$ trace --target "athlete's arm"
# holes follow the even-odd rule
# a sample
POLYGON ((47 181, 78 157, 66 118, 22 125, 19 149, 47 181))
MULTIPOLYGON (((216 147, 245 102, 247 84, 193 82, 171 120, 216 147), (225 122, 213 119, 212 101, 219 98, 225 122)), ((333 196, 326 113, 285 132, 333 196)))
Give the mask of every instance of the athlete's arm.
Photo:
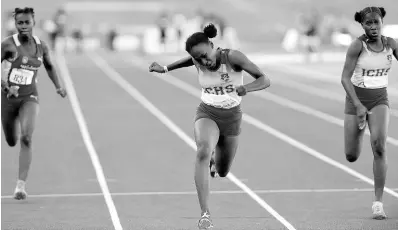
POLYGON ((45 42, 41 41, 43 49, 43 63, 49 77, 52 81, 56 88, 56 89, 60 89, 61 87, 56 69, 53 63, 52 58, 49 47, 48 46, 45 42))
POLYGON ((158 62, 153 62, 149 67, 149 71, 152 72, 164 73, 168 71, 170 71, 181 68, 188 67, 194 65, 192 58, 193 57, 186 57, 177 61, 166 66, 162 66, 157 63, 158 62))
MULTIPOLYGON (((247 92, 256 91, 264 89, 269 87, 270 85, 270 79, 261 71, 259 67, 249 60, 246 55, 245 56, 242 52, 235 50, 231 50, 228 55, 228 58, 232 66, 235 71, 242 71, 242 70, 250 74, 255 79, 254 81, 243 86, 243 89, 247 92)), ((245 93, 244 91, 243 96, 245 93)))
POLYGON ((7 42, 5 41, 4 40, 1 44, 1 62, 3 62, 6 58, 7 60, 7 57, 5 57, 9 55, 8 46, 7 42))
POLYGON ((16 58, 16 55, 17 53, 15 49, 13 49, 13 47, 8 40, 4 40, 1 44, 1 62, 5 61, 3 60, 7 60, 11 61, 16 58))
POLYGON ((351 81, 351 78, 358 60, 359 55, 362 49, 362 42, 358 39, 356 39, 349 47, 347 51, 346 58, 343 70, 341 79, 341 83, 343 86, 346 92, 351 99, 355 107, 357 107, 361 105, 361 103, 357 96, 353 85, 351 81))
POLYGON ((179 60, 166 66, 168 70, 169 71, 170 71, 181 68, 189 67, 194 65, 194 63, 191 56, 187 57, 186 57, 179 60))
POLYGON ((388 41, 391 48, 393 52, 393 54, 397 61, 398 59, 398 46, 396 40, 392 38, 388 38, 388 41))
POLYGON ((1 88, 3 92, 8 93, 9 91, 9 86, 7 80, 9 70, 11 66, 11 64, 9 61, 9 60, 14 58, 15 52, 14 54, 11 48, 11 44, 6 40, 1 43, 1 66, 2 70, 1 84, 1 88))

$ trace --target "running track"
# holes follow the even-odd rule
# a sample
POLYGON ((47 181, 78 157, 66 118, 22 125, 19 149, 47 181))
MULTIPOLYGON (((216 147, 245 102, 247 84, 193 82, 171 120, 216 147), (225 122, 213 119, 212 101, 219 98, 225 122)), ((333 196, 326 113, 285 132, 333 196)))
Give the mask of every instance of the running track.
MULTIPOLYGON (((22 202, 9 199, 15 184, 18 148, 8 148, 2 134, 2 229, 122 229, 184 229, 195 229, 200 213, 193 180, 195 153, 192 139, 194 114, 199 101, 199 90, 193 69, 171 72, 172 76, 149 74, 146 68, 153 59, 162 64, 170 62, 166 57, 141 57, 131 54, 109 54, 98 52, 82 55, 68 54, 65 59, 58 58, 60 71, 69 89, 69 99, 63 99, 56 94, 50 81, 42 70, 40 80, 41 110, 34 138, 34 157, 28 185, 29 199, 22 202), (69 76, 77 97, 72 94, 69 76)), ((398 229, 398 116, 391 116, 388 148, 389 164, 387 187, 393 189, 390 194, 385 194, 385 210, 390 218, 385 221, 371 220, 372 185, 363 180, 372 179, 372 156, 369 143, 369 136, 365 136, 362 157, 354 164, 347 164, 343 152, 343 130, 341 124, 343 117, 342 89, 337 80, 342 63, 309 65, 265 65, 263 70, 271 76, 272 86, 265 93, 251 94, 244 98, 243 109, 246 114, 242 127, 241 142, 232 170, 232 177, 212 180, 211 208, 216 229, 260 229, 264 230, 289 229, 355 230, 364 229, 387 230, 398 229)), ((398 95, 390 95, 392 108, 398 109, 398 95)), ((391 76, 391 85, 397 89, 397 73, 395 69, 391 76)))

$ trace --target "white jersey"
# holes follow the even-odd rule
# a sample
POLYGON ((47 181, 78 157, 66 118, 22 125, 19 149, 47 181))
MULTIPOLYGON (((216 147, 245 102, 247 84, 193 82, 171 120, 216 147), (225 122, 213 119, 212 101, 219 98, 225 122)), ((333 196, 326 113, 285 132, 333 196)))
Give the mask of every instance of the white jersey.
POLYGON ((198 71, 198 77, 199 83, 202 87, 202 91, 201 100, 206 104, 218 108, 229 109, 239 105, 243 97, 237 95, 235 87, 243 85, 243 72, 238 72, 234 71, 230 64, 228 60, 228 56, 229 50, 221 50, 221 65, 217 71, 210 71, 205 67, 200 65, 197 61, 193 59, 193 61, 198 71))
POLYGON ((387 45, 387 41, 384 36, 382 39, 384 46, 383 51, 379 52, 372 51, 364 39, 360 39, 362 43, 363 48, 357 63, 351 79, 352 84, 358 87, 372 89, 384 88, 388 86, 388 75, 392 65, 392 49, 387 45))

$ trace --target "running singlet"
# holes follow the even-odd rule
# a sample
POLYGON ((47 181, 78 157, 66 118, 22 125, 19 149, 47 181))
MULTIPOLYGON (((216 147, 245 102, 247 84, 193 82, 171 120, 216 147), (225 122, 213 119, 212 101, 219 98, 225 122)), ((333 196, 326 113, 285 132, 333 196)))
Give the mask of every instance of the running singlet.
POLYGON ((370 49, 364 37, 358 38, 361 40, 363 48, 357 62, 351 81, 354 85, 361 88, 376 89, 380 88, 384 88, 388 86, 388 75, 392 65, 392 49, 387 45, 387 41, 386 37, 382 36, 382 40, 384 48, 381 52, 376 52, 370 49))
POLYGON ((228 56, 229 50, 221 50, 221 65, 217 71, 210 71, 205 67, 200 65, 197 61, 193 59, 193 61, 198 71, 198 77, 199 83, 202 88, 201 100, 206 104, 218 108, 229 109, 239 105, 242 99, 241 96, 238 96, 234 88, 243 84, 243 72, 236 72, 232 69, 231 65, 228 60, 228 56))
POLYGON ((42 45, 40 40, 37 36, 33 36, 36 44, 36 53, 34 56, 30 56, 28 52, 22 47, 20 42, 18 39, 18 34, 14 34, 12 37, 16 47, 18 53, 16 59, 12 63, 10 70, 8 74, 8 82, 10 86, 16 85, 19 86, 19 91, 18 89, 19 96, 26 96, 31 95, 38 96, 37 87, 36 88, 37 78, 37 73, 42 64, 43 60, 43 50, 42 45))

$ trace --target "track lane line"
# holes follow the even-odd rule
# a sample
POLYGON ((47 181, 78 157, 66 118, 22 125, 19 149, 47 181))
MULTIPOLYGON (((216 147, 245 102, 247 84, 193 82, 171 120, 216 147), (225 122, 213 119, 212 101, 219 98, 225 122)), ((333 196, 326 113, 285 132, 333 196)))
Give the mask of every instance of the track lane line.
POLYGON ((89 132, 85 118, 81 108, 73 82, 68 69, 66 60, 64 56, 59 53, 56 57, 56 61, 61 74, 65 84, 66 89, 68 93, 68 98, 71 104, 72 109, 76 118, 79 128, 81 134, 86 147, 96 174, 97 179, 103 195, 115 230, 123 230, 116 208, 109 190, 100 160, 92 142, 91 136, 89 132))
MULTIPOLYGON (((345 193, 368 192, 374 192, 374 188, 354 188, 352 189, 291 189, 269 190, 252 190, 257 194, 273 194, 296 193, 345 193)), ((131 192, 111 193, 112 196, 162 196, 185 195, 195 195, 198 193, 195 191, 160 191, 158 192, 131 192)), ((69 194, 39 194, 29 195, 30 198, 59 198, 66 197, 64 198, 81 197, 98 197, 104 195, 101 193, 71 193, 69 194)), ((240 194, 246 194, 246 192, 242 190, 218 190, 214 191, 210 191, 210 193, 215 195, 240 194)), ((6 195, 1 197, 1 199, 13 199, 13 195, 6 195)), ((398 188, 394 188, 393 191, 398 191, 398 188)))

